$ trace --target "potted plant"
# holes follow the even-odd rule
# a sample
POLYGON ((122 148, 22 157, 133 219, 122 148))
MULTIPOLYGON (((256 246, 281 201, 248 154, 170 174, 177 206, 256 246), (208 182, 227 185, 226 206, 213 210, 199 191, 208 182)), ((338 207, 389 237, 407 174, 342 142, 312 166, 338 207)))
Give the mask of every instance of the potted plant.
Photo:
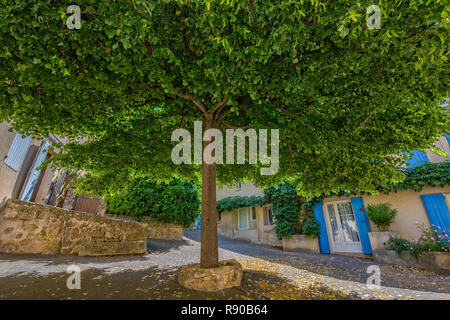
POLYGON ((397 209, 391 208, 391 206, 388 202, 375 205, 368 205, 367 210, 367 215, 370 220, 376 225, 378 232, 369 232, 369 237, 372 248, 372 250, 381 250, 386 249, 388 241, 392 237, 396 237, 398 233, 389 230, 389 226, 393 223, 397 214, 397 209))

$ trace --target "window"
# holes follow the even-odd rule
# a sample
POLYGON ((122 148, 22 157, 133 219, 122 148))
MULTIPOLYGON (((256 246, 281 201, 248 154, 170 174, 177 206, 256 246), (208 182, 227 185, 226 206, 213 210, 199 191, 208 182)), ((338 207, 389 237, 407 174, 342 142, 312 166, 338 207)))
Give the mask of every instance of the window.
POLYGON ((237 190, 241 190, 242 186, 242 184, 240 181, 237 186, 237 190))
POLYGON ((18 171, 22 163, 28 149, 28 147, 31 141, 32 136, 24 136, 19 133, 17 133, 11 145, 4 163, 8 166, 15 171, 18 171))
POLYGON ((238 211, 238 223, 239 229, 248 229, 248 208, 240 208, 238 211))
POLYGON ((254 221, 256 220, 256 209, 255 207, 251 207, 251 220, 254 221))
POLYGON ((218 222, 221 222, 221 212, 218 212, 218 222))
POLYGON ((265 208, 264 211, 264 225, 273 225, 273 212, 271 208, 265 208))
POLYGON ((27 181, 24 188, 21 198, 21 200, 26 201, 33 201, 32 198, 41 175, 41 170, 39 168, 48 156, 48 149, 50 145, 48 141, 44 140, 38 153, 35 159, 27 181))

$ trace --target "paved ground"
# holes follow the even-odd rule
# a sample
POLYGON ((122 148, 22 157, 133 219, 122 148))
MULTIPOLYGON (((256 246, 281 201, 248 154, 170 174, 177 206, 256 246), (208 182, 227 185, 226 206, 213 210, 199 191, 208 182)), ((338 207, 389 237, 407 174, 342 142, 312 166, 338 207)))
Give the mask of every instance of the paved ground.
POLYGON ((225 290, 217 293, 201 293, 179 287, 176 278, 176 271, 179 266, 192 263, 198 263, 200 232, 187 231, 184 241, 149 241, 149 254, 137 257, 119 257, 99 258, 0 254, 0 299, 443 299, 450 300, 450 277, 443 277, 413 268, 409 268, 380 264, 382 282, 379 290, 371 290, 365 285, 368 277, 367 268, 377 263, 368 259, 329 255, 321 255, 293 252, 287 252, 271 247, 233 240, 223 237, 219 239, 220 259, 236 258, 243 264, 245 272, 242 285, 238 288, 225 290), (81 290, 67 290, 66 281, 69 276, 66 272, 68 265, 78 265, 81 270, 81 290))

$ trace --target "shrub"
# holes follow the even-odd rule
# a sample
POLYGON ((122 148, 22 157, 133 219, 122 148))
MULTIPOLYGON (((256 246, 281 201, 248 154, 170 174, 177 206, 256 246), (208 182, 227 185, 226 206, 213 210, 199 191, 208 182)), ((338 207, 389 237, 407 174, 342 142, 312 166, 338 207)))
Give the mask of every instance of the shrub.
POLYGON ((389 203, 383 203, 376 205, 368 205, 367 210, 367 215, 370 220, 373 221, 380 231, 387 231, 389 227, 393 222, 397 214, 397 209, 392 209, 389 203))
POLYGON ((317 219, 313 218, 312 218, 309 220, 304 222, 303 225, 302 232, 303 234, 312 238, 316 238, 320 235, 321 229, 320 223, 317 219))
POLYGON ((273 214, 275 225, 276 223, 275 229, 278 239, 282 240, 282 237, 289 237, 294 234, 298 234, 301 229, 299 227, 299 223, 301 223, 301 203, 300 198, 297 193, 297 189, 294 186, 287 182, 281 182, 276 189, 272 186, 264 190, 264 195, 268 202, 272 204, 273 214))
POLYGON ((129 187, 121 192, 106 197, 106 200, 108 213, 134 216, 139 219, 145 216, 151 217, 155 222, 169 223, 173 223, 188 227, 194 223, 199 214, 200 203, 198 186, 192 182, 188 182, 176 179, 168 183, 156 183, 143 178, 140 178, 133 181, 129 187))
POLYGON ((388 242, 388 249, 395 250, 396 252, 407 251, 416 256, 420 255, 421 253, 429 251, 440 252, 450 252, 450 245, 449 230, 441 230, 440 227, 436 227, 433 225, 427 228, 423 225, 418 225, 417 221, 416 223, 421 233, 419 237, 412 241, 400 238, 395 237, 391 237, 388 242))
POLYGON ((272 186, 264 190, 264 196, 267 202, 272 203, 273 212, 276 225, 275 229, 278 239, 282 239, 282 237, 290 237, 295 234, 302 234, 316 239, 320 234, 321 230, 320 223, 315 217, 313 210, 314 202, 306 202, 299 196, 295 186, 288 182, 281 182, 276 189, 272 186))

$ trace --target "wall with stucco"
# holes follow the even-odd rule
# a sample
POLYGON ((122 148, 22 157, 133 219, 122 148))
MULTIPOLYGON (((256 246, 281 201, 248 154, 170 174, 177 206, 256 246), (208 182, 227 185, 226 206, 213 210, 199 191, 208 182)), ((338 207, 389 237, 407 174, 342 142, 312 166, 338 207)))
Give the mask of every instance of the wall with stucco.
POLYGON ((437 147, 442 150, 447 154, 443 156, 440 156, 436 154, 431 152, 427 152, 426 154, 430 162, 433 163, 446 161, 450 161, 450 147, 448 142, 445 136, 442 136, 433 144, 437 147))
POLYGON ((237 184, 232 186, 225 186, 217 187, 216 192, 217 201, 227 197, 242 196, 264 196, 264 192, 263 189, 255 187, 252 182, 248 182, 246 183, 242 183, 241 187, 239 190, 237 184))
POLYGON ((256 220, 250 220, 251 214, 250 207, 248 208, 249 222, 249 228, 244 230, 239 229, 238 224, 238 209, 231 211, 226 211, 221 213, 221 220, 218 224, 218 232, 221 234, 229 237, 235 239, 248 241, 256 243, 265 244, 279 247, 283 246, 281 240, 278 240, 274 229, 276 225, 264 225, 264 210, 269 207, 267 205, 263 207, 256 205, 256 220))
MULTIPOLYGON (((420 232, 417 228, 416 222, 423 224, 428 227, 431 225, 426 211, 420 196, 424 194, 441 193, 445 196, 450 194, 450 186, 440 187, 425 186, 421 192, 416 192, 413 190, 409 190, 397 192, 392 192, 388 194, 368 195, 362 195, 363 201, 366 208, 370 204, 374 205, 382 203, 390 203, 392 207, 398 210, 394 223, 391 225, 390 230, 398 233, 401 237, 412 240, 419 236, 420 232)), ((348 200, 352 197, 330 197, 323 200, 323 208, 325 215, 327 203, 339 200, 348 200)), ((328 237, 330 241, 330 248, 332 248, 331 243, 331 228, 328 222, 328 219, 325 219, 327 225, 328 237)), ((370 220, 370 226, 372 231, 378 231, 377 227, 370 220)), ((446 197, 448 205, 450 209, 449 197, 446 197)))
POLYGON ((0 209, 6 202, 6 200, 19 196, 21 189, 35 156, 39 145, 40 145, 39 141, 33 139, 30 144, 30 146, 20 168, 16 171, 11 168, 4 163, 11 145, 17 132, 9 132, 11 125, 5 121, 0 124, 0 209))
MULTIPOLYGON (((7 199, 15 199, 20 198, 22 190, 39 149, 42 143, 40 140, 32 139, 26 154, 20 168, 16 171, 15 171, 4 163, 16 133, 15 131, 12 132, 8 131, 12 128, 10 124, 6 122, 2 122, 0 125, 0 208, 5 204, 7 199)), ((49 192, 51 186, 60 175, 60 171, 48 166, 42 170, 42 175, 36 194, 35 192, 34 202, 39 203, 46 203, 50 195, 49 192)), ((51 156, 57 152, 60 150, 56 150, 52 152, 51 156)), ((55 192, 59 192, 59 190, 55 190, 55 192)))

